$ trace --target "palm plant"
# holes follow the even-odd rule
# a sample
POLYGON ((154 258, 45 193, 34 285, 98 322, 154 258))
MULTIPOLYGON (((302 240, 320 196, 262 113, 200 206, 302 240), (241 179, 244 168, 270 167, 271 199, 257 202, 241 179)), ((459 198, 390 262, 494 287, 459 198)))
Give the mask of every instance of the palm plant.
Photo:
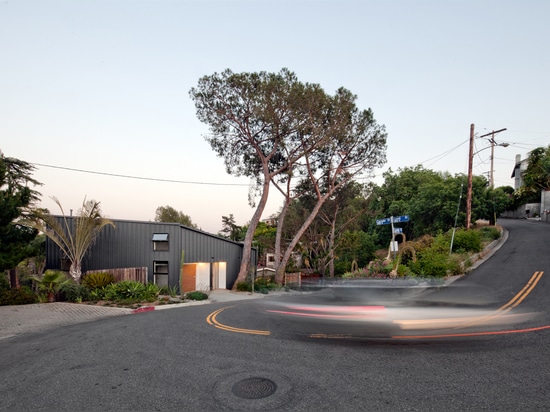
POLYGON ((80 282, 82 274, 81 268, 83 259, 88 249, 92 246, 103 227, 107 225, 115 226, 111 220, 104 218, 101 214, 100 203, 94 200, 83 201, 82 208, 78 210, 76 217, 66 217, 62 206, 57 198, 53 197, 53 199, 59 207, 62 213, 62 218, 57 217, 40 210, 36 212, 34 224, 37 229, 41 231, 54 242, 55 242, 70 262, 70 267, 69 271, 70 275, 76 282, 80 282))
POLYGON ((47 270, 41 277, 37 276, 32 276, 31 279, 35 281, 38 285, 39 290, 46 293, 49 302, 53 302, 55 299, 55 295, 59 290, 62 286, 70 282, 71 280, 67 278, 63 272, 59 271, 51 270, 47 270))

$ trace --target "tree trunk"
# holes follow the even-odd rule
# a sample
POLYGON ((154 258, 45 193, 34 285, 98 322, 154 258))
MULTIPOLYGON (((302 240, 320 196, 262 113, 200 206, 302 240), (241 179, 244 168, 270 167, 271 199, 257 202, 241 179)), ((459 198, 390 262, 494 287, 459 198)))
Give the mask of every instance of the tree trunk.
POLYGON ((77 284, 81 283, 80 282, 82 273, 81 272, 81 266, 80 262, 73 261, 71 264, 69 271, 70 275, 77 284))
POLYGON ((290 202, 290 198, 286 195, 284 204, 278 219, 277 226, 276 238, 275 243, 275 263, 275 282, 282 285, 284 276, 285 266, 281 266, 281 254, 282 232, 285 218, 288 208, 290 202))
POLYGON ((281 261, 280 266, 281 268, 285 268, 287 264, 290 259, 292 253, 298 242, 309 226, 313 221, 319 212, 324 202, 328 197, 331 193, 327 194, 317 201, 317 203, 310 214, 304 222, 298 231, 293 238, 286 250, 281 261))
POLYGON ((266 205, 269 193, 270 179, 269 174, 264 173, 264 180, 262 194, 255 212, 250 222, 245 238, 243 246, 243 253, 239 273, 233 285, 232 290, 236 290, 238 283, 246 281, 250 265, 251 253, 253 237, 258 224, 266 205))
POLYGON ((19 280, 17 276, 17 272, 15 268, 11 269, 9 271, 10 284, 11 288, 15 288, 19 289, 20 287, 19 280))
POLYGON ((336 214, 335 212, 335 217, 331 223, 331 228, 329 238, 329 276, 334 279, 335 274, 334 261, 335 255, 334 251, 335 247, 335 232, 336 218, 336 214))

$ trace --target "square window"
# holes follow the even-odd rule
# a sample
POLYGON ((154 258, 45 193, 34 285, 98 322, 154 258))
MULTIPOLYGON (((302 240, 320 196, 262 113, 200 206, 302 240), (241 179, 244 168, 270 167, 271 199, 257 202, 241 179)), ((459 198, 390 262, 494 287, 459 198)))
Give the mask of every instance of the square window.
POLYGON ((157 234, 153 234, 153 239, 152 237, 154 251, 169 251, 169 249, 168 234, 164 233, 155 233, 157 234))

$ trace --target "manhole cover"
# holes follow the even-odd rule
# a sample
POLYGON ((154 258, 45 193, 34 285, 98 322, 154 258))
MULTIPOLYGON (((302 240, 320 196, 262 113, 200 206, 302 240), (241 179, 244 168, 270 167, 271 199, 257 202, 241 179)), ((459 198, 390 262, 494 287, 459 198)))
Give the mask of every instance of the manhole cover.
POLYGON ((252 372, 241 371, 241 372, 231 373, 223 377, 213 385, 213 392, 214 398, 220 405, 222 410, 249 411, 272 411, 280 408, 292 402, 294 398, 294 391, 291 382, 287 377, 268 370, 256 370, 252 372))
POLYGON ((260 377, 251 377, 235 383, 232 388, 232 393, 237 396, 244 399, 261 399, 270 396, 276 392, 277 388, 276 383, 269 379, 260 377))

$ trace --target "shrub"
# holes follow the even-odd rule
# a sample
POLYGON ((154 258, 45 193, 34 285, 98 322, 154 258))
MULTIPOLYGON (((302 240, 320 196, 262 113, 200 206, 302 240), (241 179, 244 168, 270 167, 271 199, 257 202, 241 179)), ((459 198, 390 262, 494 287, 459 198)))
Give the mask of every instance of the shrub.
POLYGON ((485 240, 493 241, 499 239, 501 236, 501 232, 496 227, 492 226, 485 226, 487 227, 483 227, 480 229, 482 237, 485 240))
POLYGON ((205 293, 201 291, 192 291, 194 292, 190 292, 185 295, 186 299, 198 301, 204 300, 208 299, 208 295, 205 293))
POLYGON ((10 283, 5 273, 0 273, 0 292, 1 292, 5 290, 9 290, 10 288, 10 283))
POLYGON ((252 290, 252 288, 251 283, 244 281, 240 281, 242 282, 238 282, 236 286, 237 291, 246 292, 251 292, 252 290))
POLYGON ((105 298, 106 292, 105 288, 97 288, 95 289, 91 289, 89 292, 89 299, 95 302, 106 299, 105 298))
POLYGON ((453 251, 459 252, 466 252, 470 251, 476 253, 482 251, 481 232, 476 230, 465 230, 461 229, 456 231, 453 244, 453 251))
POLYGON ((416 262, 410 262, 409 266, 416 275, 424 277, 442 277, 459 274, 461 272, 460 265, 456 258, 453 257, 448 254, 440 253, 434 253, 426 249, 420 256, 416 262))
POLYGON ((255 280, 254 289, 259 291, 262 293, 268 293, 269 291, 270 290, 279 289, 280 286, 276 283, 275 284, 275 280, 274 276, 270 276, 272 277, 260 277, 255 280))
POLYGON ((0 291, 0 305, 18 305, 31 304, 36 303, 38 299, 36 295, 28 286, 23 286, 17 289, 5 289, 0 291))
POLYGON ((92 289, 90 293, 90 298, 93 300, 108 300, 117 302, 132 303, 143 301, 151 302, 157 299, 160 289, 158 285, 151 283, 146 284, 136 281, 126 280, 110 284, 103 288, 92 289))
POLYGON ((169 295, 170 297, 175 298, 178 294, 178 286, 164 286, 159 290, 159 294, 165 295, 169 295))
POLYGON ((31 278, 37 285, 39 290, 45 293, 48 297, 48 302, 53 302, 57 293, 62 286, 72 282, 72 279, 68 279, 65 273, 61 271, 55 270, 46 270, 42 276, 32 276, 31 278))
POLYGON ((85 275, 82 279, 82 284, 86 286, 91 289, 103 288, 111 284, 115 283, 115 279, 113 275, 107 272, 95 272, 97 273, 92 273, 85 275))
POLYGON ((115 301, 126 301, 130 300, 134 301, 143 300, 146 295, 146 288, 144 284, 140 282, 134 281, 125 280, 115 283, 109 284, 105 289, 105 299, 115 301))
POLYGON ((142 295, 143 299, 150 302, 155 301, 158 297, 160 293, 160 289, 158 285, 154 283, 147 283, 144 290, 142 295))
POLYGON ((79 285, 74 283, 68 283, 61 286, 58 292, 58 300, 62 301, 73 302, 78 302, 85 301, 89 299, 90 291, 87 286, 83 285, 79 285))

